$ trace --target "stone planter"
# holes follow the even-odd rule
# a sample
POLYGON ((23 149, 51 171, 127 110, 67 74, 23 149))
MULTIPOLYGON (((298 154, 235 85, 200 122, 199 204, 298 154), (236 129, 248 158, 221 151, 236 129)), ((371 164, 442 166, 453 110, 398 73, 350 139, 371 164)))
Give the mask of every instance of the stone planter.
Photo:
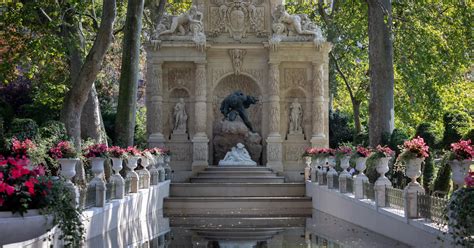
POLYGON ((70 179, 76 175, 76 165, 79 160, 78 158, 59 158, 61 159, 57 159, 57 160, 61 167, 60 175, 66 179, 66 184, 73 184, 70 179))
POLYGON ((112 169, 114 170, 114 174, 109 179, 115 183, 115 198, 119 199, 123 199, 125 192, 124 185, 125 187, 125 182, 123 178, 120 173, 120 172, 123 168, 123 160, 120 158, 111 158, 112 162, 112 169))
POLYGON ((471 160, 466 159, 466 160, 459 161, 461 160, 451 160, 447 162, 450 166, 452 171, 451 178, 452 179, 454 184, 458 186, 458 188, 459 188, 463 187, 465 183, 464 180, 468 173, 471 164, 471 160))
POLYGON ((112 162, 112 168, 114 171, 114 175, 120 175, 120 172, 123 168, 123 160, 120 158, 111 158, 112 162))
POLYGON ((349 162, 350 160, 350 156, 346 156, 348 155, 345 156, 340 159, 340 165, 343 170, 341 173, 341 176, 350 176, 349 172, 347 170, 350 166, 349 162))
POLYGON ((105 205, 106 199, 106 184, 104 180, 103 181, 104 166, 105 158, 99 157, 95 157, 93 158, 89 158, 89 159, 91 163, 91 169, 94 174, 94 178, 90 181, 90 186, 95 186, 96 188, 96 207, 102 207, 105 205))
POLYGON ((2 227, 2 231, 0 233, 0 246, 7 244, 19 242, 29 240, 38 237, 47 232, 48 229, 52 228, 52 224, 53 220, 52 216, 46 216, 39 214, 39 210, 33 209, 25 213, 23 217, 17 213, 13 214, 10 212, 4 211, 0 212, 0 226, 2 227))
POLYGON ((356 164, 355 169, 360 173, 355 177, 354 184, 354 195, 356 199, 361 199, 364 197, 363 190, 363 183, 368 182, 368 178, 364 173, 364 172, 366 168, 366 163, 367 157, 360 157, 356 159, 356 164))
POLYGON ((127 167, 130 169, 127 174, 127 179, 128 177, 131 181, 130 189, 130 193, 137 193, 139 188, 139 177, 137 173, 134 170, 137 166, 138 159, 141 157, 136 156, 132 156, 127 159, 127 167))
POLYGON ((422 172, 421 171, 421 165, 424 160, 424 158, 411 158, 406 161, 406 164, 405 175, 411 179, 411 182, 409 183, 417 183, 416 179, 421 176, 422 172))
POLYGON ((391 185, 391 184, 390 180, 384 175, 389 171, 389 162, 391 158, 392 157, 383 157, 376 160, 376 170, 378 174, 380 174, 379 178, 376 180, 375 185, 391 185))
POLYGON ((94 174, 95 178, 92 180, 98 180, 102 181, 102 176, 104 172, 104 166, 105 158, 97 157, 93 158, 91 158, 89 159, 91 163, 91 170, 94 174))
POLYGON ((366 168, 366 162, 368 158, 366 157, 360 157, 356 159, 356 164, 355 169, 359 172, 359 176, 361 174, 364 174, 364 172, 366 168))

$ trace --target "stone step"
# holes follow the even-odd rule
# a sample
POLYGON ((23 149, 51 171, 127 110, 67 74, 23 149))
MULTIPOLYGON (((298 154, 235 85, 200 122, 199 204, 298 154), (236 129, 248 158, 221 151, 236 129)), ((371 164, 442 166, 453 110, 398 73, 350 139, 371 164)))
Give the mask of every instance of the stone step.
POLYGON ((164 212, 167 217, 178 216, 243 216, 247 217, 280 216, 290 217, 297 216, 311 216, 312 210, 312 203, 310 197, 171 197, 164 200, 164 212))
POLYGON ((270 171, 227 171, 229 170, 220 171, 214 170, 216 171, 206 171, 198 172, 197 176, 199 177, 204 176, 220 176, 222 177, 227 176, 256 176, 269 177, 273 177, 277 176, 276 174, 270 171))
POLYGON ((170 217, 170 227, 189 227, 195 229, 219 229, 234 228, 232 229, 241 228, 250 228, 254 229, 259 228, 277 228, 300 227, 304 227, 306 222, 306 217, 255 217, 251 218, 247 217, 188 217, 184 218, 176 217, 170 217))
POLYGON ((214 197, 237 196, 247 197, 256 196, 305 196, 305 183, 172 183, 170 189, 170 196, 175 197, 184 197, 188 196, 195 197, 203 196, 214 197))
POLYGON ((251 167, 237 166, 210 166, 205 168, 206 171, 248 171, 273 171, 271 170, 273 169, 262 166, 251 167))
POLYGON ((191 183, 284 183, 284 177, 278 176, 270 177, 260 176, 256 175, 258 176, 205 176, 191 177, 190 180, 191 183))

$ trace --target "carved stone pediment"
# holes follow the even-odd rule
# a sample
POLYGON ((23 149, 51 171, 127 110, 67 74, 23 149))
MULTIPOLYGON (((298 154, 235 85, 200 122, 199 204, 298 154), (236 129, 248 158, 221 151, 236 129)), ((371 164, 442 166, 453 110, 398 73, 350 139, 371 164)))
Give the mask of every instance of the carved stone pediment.
POLYGON ((249 33, 254 33, 258 36, 262 36, 265 35, 264 19, 265 15, 265 8, 262 4, 261 0, 214 0, 211 2, 215 5, 210 7, 209 11, 210 15, 210 30, 211 36, 217 36, 223 33, 228 32, 230 36, 235 40, 240 40, 245 37, 249 33))

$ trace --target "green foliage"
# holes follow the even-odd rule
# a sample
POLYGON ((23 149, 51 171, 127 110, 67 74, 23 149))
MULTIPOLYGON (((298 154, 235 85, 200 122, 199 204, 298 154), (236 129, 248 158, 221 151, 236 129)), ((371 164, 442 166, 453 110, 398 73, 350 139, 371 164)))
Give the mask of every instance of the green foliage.
POLYGON ((444 126, 444 130, 442 143, 442 147, 449 149, 451 143, 457 142, 458 140, 462 138, 463 134, 467 133, 472 127, 472 122, 471 118, 467 113, 456 110, 449 112, 445 113, 443 117, 444 126))
POLYGON ((421 123, 416 129, 415 137, 419 137, 423 138, 425 142, 431 149, 435 148, 435 146, 437 143, 437 139, 434 127, 431 123, 428 123, 424 122, 426 123, 421 123))
POLYGON ((449 233, 453 239, 455 243, 461 247, 474 247, 474 214, 473 216, 474 208, 474 188, 461 188, 453 193, 448 204, 448 212, 447 214, 450 228, 449 233))
POLYGON ((39 135, 42 140, 49 140, 52 144, 59 142, 59 141, 68 140, 68 138, 66 130, 64 123, 57 121, 48 121, 43 124, 39 129, 39 135))
POLYGON ((372 154, 366 161, 366 169, 365 174, 368 178, 370 183, 374 184, 379 175, 376 170, 377 161, 377 157, 372 154))
POLYGON ((437 192, 435 191, 441 192, 448 193, 450 189, 450 186, 451 168, 447 162, 449 157, 445 156, 444 156, 441 161, 438 170, 436 178, 433 184, 433 192, 437 192))
POLYGON ((133 137, 135 138, 134 143, 137 147, 144 149, 147 145, 146 124, 146 109, 147 108, 143 107, 139 109, 138 110, 136 116, 135 136, 133 137))
POLYGON ((37 136, 38 130, 38 126, 34 120, 30 119, 24 119, 16 118, 12 120, 9 135, 10 138, 15 137, 19 140, 23 140, 28 139, 35 140, 37 136))
POLYGON ((331 148, 337 148, 341 143, 351 141, 353 138, 353 129, 349 125, 348 121, 348 117, 344 114, 338 111, 334 112, 330 111, 329 116, 329 144, 331 148))
POLYGON ((368 133, 364 132, 362 132, 355 135, 354 136, 354 141, 353 143, 356 147, 357 145, 364 146, 368 146, 369 142, 369 137, 368 133))
POLYGON ((432 156, 432 152, 430 152, 430 156, 426 158, 425 159, 424 167, 422 171, 423 172, 422 177, 422 181, 423 189, 424 187, 426 193, 429 194, 431 190, 431 185, 433 181, 435 165, 434 166, 434 161, 432 156))
POLYGON ((76 207, 70 189, 66 187, 64 181, 60 180, 53 183, 52 196, 54 204, 50 204, 44 211, 45 214, 50 214, 54 217, 53 225, 58 227, 61 231, 61 235, 59 238, 65 242, 65 247, 81 247, 85 232, 84 226, 81 219, 81 209, 76 207))
POLYGON ((474 142, 474 129, 470 129, 463 137, 464 140, 472 140, 470 141, 474 142))
POLYGON ((388 146, 397 153, 396 154, 397 156, 400 152, 399 146, 403 144, 404 142, 405 141, 409 139, 408 135, 402 130, 400 129, 394 129, 390 137, 388 146))

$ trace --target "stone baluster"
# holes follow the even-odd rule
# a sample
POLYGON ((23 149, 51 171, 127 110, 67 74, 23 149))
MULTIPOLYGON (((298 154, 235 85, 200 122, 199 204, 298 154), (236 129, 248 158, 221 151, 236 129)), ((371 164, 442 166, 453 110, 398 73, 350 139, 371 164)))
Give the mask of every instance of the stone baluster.
POLYGON ((206 66, 205 62, 196 62, 195 83, 195 113, 194 117, 195 121, 195 134, 192 139, 193 147, 193 158, 192 167, 193 171, 199 171, 203 169, 208 166, 208 144, 209 140, 206 133, 207 127, 207 104, 206 100, 207 92, 206 66))
POLYGON ((79 203, 79 196, 80 196, 78 187, 70 180, 76 175, 76 165, 81 162, 80 161, 79 159, 75 158, 69 159, 65 158, 67 159, 60 158, 62 159, 58 159, 58 161, 61 167, 60 174, 62 177, 66 179, 65 184, 66 187, 70 192, 72 196, 72 204, 76 207, 79 203))
POLYGON ((131 179, 130 193, 137 193, 139 188, 139 175, 134 171, 137 166, 138 159, 141 157, 135 156, 130 156, 127 160, 127 166, 129 169, 128 173, 127 174, 127 179, 128 177, 130 181, 131 179))
POLYGON ((367 157, 360 157, 356 159, 356 170, 360 173, 355 177, 354 184, 354 194, 356 199, 360 199, 364 198, 363 189, 363 184, 367 182, 368 182, 368 178, 364 173, 364 172, 366 168, 366 163, 367 157))
POLYGON ((391 158, 392 157, 382 157, 377 160, 376 169, 377 173, 381 174, 380 175, 378 179, 376 181, 374 185, 376 203, 378 207, 385 207, 386 203, 386 198, 385 200, 386 192, 386 188, 390 188, 392 187, 392 183, 391 182, 385 175, 389 170, 389 166, 388 164, 391 158))
POLYGON ((90 158, 91 164, 91 169, 94 174, 94 178, 91 180, 90 185, 91 187, 95 187, 96 191, 96 207, 102 207, 105 205, 106 201, 106 184, 104 180, 103 181, 104 165, 105 159, 103 158, 97 157, 95 158, 90 158))
POLYGON ((148 67, 147 68, 146 103, 147 111, 147 133, 149 136, 148 141, 150 146, 164 146, 165 139, 163 133, 163 92, 162 88, 163 80, 163 74, 162 63, 147 63, 148 67))
POLYGON ((418 194, 425 194, 424 188, 417 182, 417 178, 422 176, 421 165, 425 158, 412 158, 414 159, 409 159, 406 163, 405 175, 411 179, 411 182, 405 187, 403 192, 405 201, 405 216, 408 218, 419 218, 418 207, 418 194))
POLYGON ((327 100, 325 100, 324 83, 324 73, 323 64, 319 63, 313 63, 313 78, 312 87, 313 95, 312 118, 312 132, 311 143, 313 147, 328 147, 328 137, 326 137, 324 126, 325 126, 325 115, 327 115, 327 100))
POLYGON ((115 198, 118 199, 123 199, 125 194, 125 182, 123 178, 120 174, 121 169, 122 171, 123 165, 123 160, 120 158, 111 158, 112 160, 112 170, 113 168, 115 174, 111 175, 110 179, 115 185, 115 198))
POLYGON ((152 159, 150 160, 151 164, 150 163, 151 167, 149 171, 151 176, 151 180, 150 184, 153 185, 158 185, 159 183, 159 172, 157 166, 158 168, 158 156, 154 155, 152 155, 152 159))
POLYGON ((143 188, 145 188, 145 189, 150 187, 150 182, 151 174, 149 170, 147 169, 150 164, 151 160, 146 156, 142 156, 141 163, 141 164, 143 168, 141 173, 143 173, 143 188))
POLYGON ((350 173, 346 170, 351 166, 349 164, 350 156, 345 156, 340 159, 340 165, 343 170, 340 174, 339 177, 339 191, 342 193, 347 193, 347 179, 351 177, 350 173))
POLYGON ((268 121, 269 131, 269 135, 266 140, 267 144, 267 166, 279 172, 283 172, 282 153, 282 140, 280 132, 280 79, 279 62, 269 61, 269 83, 268 87, 269 97, 269 117, 268 121))
POLYGON ((328 166, 329 168, 327 174, 327 184, 329 189, 333 189, 335 188, 334 181, 334 177, 337 177, 338 175, 338 174, 334 167, 336 166, 336 161, 334 156, 330 156, 329 158, 328 156, 328 166))

